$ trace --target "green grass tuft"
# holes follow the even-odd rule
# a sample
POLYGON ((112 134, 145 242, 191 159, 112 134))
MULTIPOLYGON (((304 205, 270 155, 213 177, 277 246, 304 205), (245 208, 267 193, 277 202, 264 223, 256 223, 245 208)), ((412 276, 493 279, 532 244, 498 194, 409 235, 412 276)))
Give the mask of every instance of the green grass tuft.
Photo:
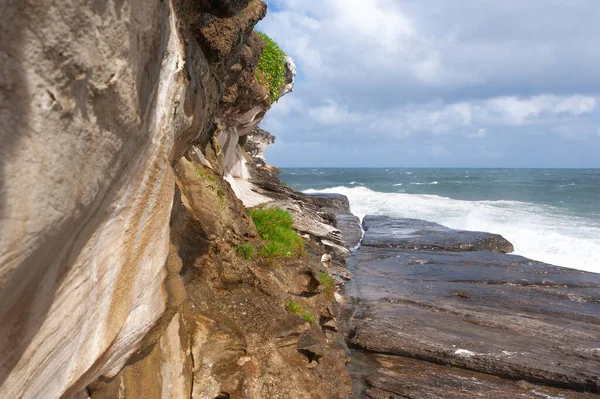
POLYGON ((258 65, 255 71, 255 77, 258 82, 268 89, 271 102, 272 103, 278 100, 281 87, 284 85, 285 75, 285 54, 281 49, 278 44, 265 34, 261 32, 255 31, 265 42, 265 47, 258 65))
POLYGON ((316 323, 314 318, 313 315, 306 311, 301 316, 308 322, 312 324, 316 323))
POLYGON ((285 310, 294 315, 301 315, 304 311, 303 307, 297 302, 291 299, 287 299, 285 303, 285 310))
POLYGON ((324 272, 320 271, 319 274, 319 279, 320 283, 324 286, 324 294, 327 299, 331 300, 333 299, 336 286, 335 285, 335 280, 328 274, 324 272))
POLYGON ((241 257, 247 260, 249 260, 253 258, 256 252, 255 248, 249 243, 239 245, 236 249, 236 253, 241 257))
POLYGON ((260 208, 249 210, 249 214, 253 220, 256 226, 258 234, 265 242, 263 247, 260 251, 260 255, 269 259, 274 259, 294 257, 304 255, 304 243, 301 238, 293 229, 293 220, 288 212, 279 208, 260 208))
POLYGON ((303 307, 297 302, 293 300, 289 299, 285 303, 285 309, 291 314, 302 317, 309 323, 314 324, 315 322, 314 316, 307 311, 305 311, 303 307))

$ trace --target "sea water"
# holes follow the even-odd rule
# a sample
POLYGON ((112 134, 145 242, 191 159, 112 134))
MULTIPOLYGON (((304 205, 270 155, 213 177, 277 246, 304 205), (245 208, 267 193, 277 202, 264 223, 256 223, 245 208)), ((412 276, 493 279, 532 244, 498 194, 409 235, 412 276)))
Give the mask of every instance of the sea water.
POLYGON ((501 234, 515 246, 515 254, 556 265, 600 273, 600 169, 409 169, 387 168, 284 168, 281 174, 282 180, 295 189, 309 193, 341 193, 349 198, 352 212, 361 217, 367 214, 376 214, 423 219, 459 229, 483 231, 501 234))

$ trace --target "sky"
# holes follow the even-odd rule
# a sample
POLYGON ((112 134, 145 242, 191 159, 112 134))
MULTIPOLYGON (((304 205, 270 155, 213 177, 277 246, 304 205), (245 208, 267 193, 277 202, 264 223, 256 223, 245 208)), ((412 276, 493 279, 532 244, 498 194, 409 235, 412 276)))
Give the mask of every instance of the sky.
POLYGON ((276 136, 278 140, 266 152, 267 162, 282 167, 580 167, 600 167, 600 0, 460 0, 268 0, 269 13, 256 27, 270 36, 295 60, 298 70, 294 91, 280 99, 270 110, 261 126, 276 136))

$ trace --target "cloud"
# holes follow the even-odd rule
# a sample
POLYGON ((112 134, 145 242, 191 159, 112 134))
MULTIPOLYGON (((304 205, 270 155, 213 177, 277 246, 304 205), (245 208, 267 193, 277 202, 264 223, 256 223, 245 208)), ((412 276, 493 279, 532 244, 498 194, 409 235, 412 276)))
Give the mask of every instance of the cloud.
MULTIPOLYGON (((353 153, 376 143, 386 148, 372 152, 380 159, 396 150, 390 143, 431 148, 431 139, 455 138, 444 146, 450 154, 459 157, 472 151, 461 139, 486 144, 502 137, 516 143, 532 143, 542 135, 557 146, 563 146, 561 140, 586 141, 595 136, 599 122, 600 76, 596 72, 600 59, 595 39, 600 33, 600 3, 593 0, 543 0, 492 2, 469 0, 458 3, 435 0, 404 2, 388 0, 269 0, 270 12, 258 27, 276 39, 298 64, 299 74, 295 91, 282 99, 267 115, 264 127, 285 138, 287 152, 304 142, 328 144, 351 143, 344 150, 353 153)), ((285 165, 291 154, 280 154, 272 162, 285 165)), ((425 150, 435 166, 445 158, 425 150)), ((600 149, 588 148, 583 151, 600 160, 600 149)), ((508 162, 516 155, 512 152, 496 157, 508 162)), ((367 153, 358 162, 369 162, 367 153)), ((310 166, 311 156, 306 153, 306 164, 310 166)), ((575 163, 582 159, 573 157, 575 163)))
POLYGON ((308 114, 315 122, 327 125, 351 124, 360 121, 360 115, 349 112, 345 107, 341 107, 333 101, 327 101, 326 103, 309 109, 308 114))
POLYGON ((477 131, 470 134, 468 136, 472 138, 483 138, 487 137, 487 128, 478 128, 477 131))

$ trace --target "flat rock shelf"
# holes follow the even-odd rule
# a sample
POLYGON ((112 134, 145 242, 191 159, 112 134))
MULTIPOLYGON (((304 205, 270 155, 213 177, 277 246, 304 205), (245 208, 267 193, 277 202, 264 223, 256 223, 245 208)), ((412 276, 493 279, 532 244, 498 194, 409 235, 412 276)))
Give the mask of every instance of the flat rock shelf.
POLYGON ((345 289, 350 304, 347 310, 348 343, 354 347, 352 370, 355 379, 355 397, 379 398, 600 398, 600 275, 546 264, 506 253, 512 251, 512 245, 501 236, 489 233, 459 231, 425 221, 374 216, 366 216, 363 222, 365 232, 362 243, 349 263, 354 278, 345 289))

